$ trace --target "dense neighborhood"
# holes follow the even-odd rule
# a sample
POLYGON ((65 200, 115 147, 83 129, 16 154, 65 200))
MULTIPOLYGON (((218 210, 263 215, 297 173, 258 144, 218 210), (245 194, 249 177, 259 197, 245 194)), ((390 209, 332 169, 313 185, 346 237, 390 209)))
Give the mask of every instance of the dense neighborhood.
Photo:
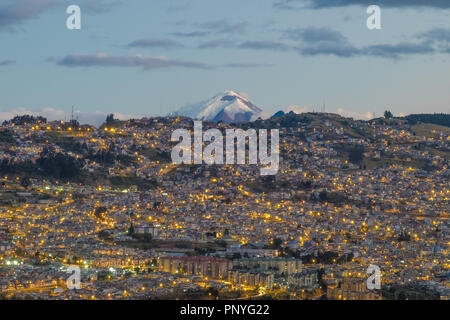
POLYGON ((193 119, 177 116, 118 121, 111 114, 100 128, 81 124, 74 120, 49 122, 41 117, 21 116, 5 122, 0 129, 0 297, 8 299, 236 299, 240 298, 293 299, 446 299, 450 298, 448 253, 450 241, 449 224, 450 127, 407 118, 384 117, 367 121, 355 120, 328 113, 281 114, 268 119, 236 124, 204 122, 205 129, 278 129, 280 134, 280 166, 276 176, 260 176, 260 165, 174 165, 171 160, 171 133, 178 128, 193 130, 193 119), (378 266, 381 271, 381 288, 370 290, 367 285, 369 266, 378 266), (81 288, 72 290, 67 286, 70 265, 81 269, 81 288))

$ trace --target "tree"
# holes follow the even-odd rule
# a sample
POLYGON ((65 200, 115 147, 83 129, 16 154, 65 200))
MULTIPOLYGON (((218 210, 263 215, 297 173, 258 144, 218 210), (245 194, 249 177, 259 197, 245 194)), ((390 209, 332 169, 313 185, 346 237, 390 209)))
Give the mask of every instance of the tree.
POLYGON ((44 149, 40 156, 36 161, 36 166, 38 167, 39 171, 43 175, 65 180, 74 178, 78 177, 81 171, 81 162, 77 159, 70 156, 59 153, 51 153, 51 151, 44 149))
POLYGON ((108 276, 112 275, 107 271, 103 270, 102 270, 100 271, 99 271, 97 275, 97 279, 100 281, 104 281, 108 279, 108 276))
POLYGON ((107 125, 112 124, 113 124, 115 120, 114 118, 114 114, 110 113, 112 114, 109 114, 106 118, 106 123, 107 125))
POLYGON ((215 298, 219 296, 219 291, 215 288, 210 287, 207 289, 207 293, 211 296, 215 298))
POLYGON ((239 259, 243 258, 242 257, 241 253, 237 252, 236 252, 234 253, 233 254, 232 259, 234 260, 239 259))
POLYGON ((319 198, 321 202, 326 202, 328 199, 328 194, 326 190, 324 190, 320 192, 319 197, 319 198))
POLYGON ((398 300, 406 300, 406 296, 404 292, 402 292, 398 294, 397 299, 398 300))
POLYGON ((450 127, 450 114, 447 114, 442 113, 438 114, 413 114, 405 117, 405 119, 407 119, 409 124, 412 125, 416 124, 419 122, 436 124, 448 127, 450 127))
POLYGON ((273 240, 273 244, 274 248, 278 248, 277 249, 281 247, 281 245, 283 242, 284 241, 278 238, 276 238, 273 240))
POLYGON ((110 239, 111 235, 110 234, 107 230, 103 230, 98 233, 99 238, 104 239, 110 239))
POLYGON ((324 292, 328 291, 327 290, 327 283, 323 278, 325 272, 324 268, 320 268, 317 273, 318 279, 319 284, 324 292))
POLYGON ((106 212, 107 212, 107 208, 103 206, 102 206, 95 208, 94 215, 99 219, 103 219, 103 215, 102 214, 106 212))
POLYGON ((406 232, 402 232, 397 239, 397 241, 402 242, 407 242, 411 240, 411 236, 406 232))
POLYGON ((5 121, 6 124, 10 124, 12 123, 16 125, 33 124, 46 123, 47 121, 47 119, 43 117, 39 116, 26 115, 22 115, 20 116, 16 116, 12 119, 8 121, 5 121))
POLYGON ((362 162, 364 158, 364 147, 362 146, 356 146, 350 150, 349 155, 349 161, 355 164, 358 164, 362 162))
POLYGON ((393 114, 388 110, 387 109, 384 113, 384 118, 389 119, 393 118, 393 114))
POLYGON ((131 236, 135 233, 134 227, 133 224, 130 224, 130 226, 128 230, 128 235, 131 236))
POLYGON ((27 188, 31 185, 31 182, 29 177, 25 177, 21 179, 20 185, 26 189, 27 188))
POLYGON ((147 233, 145 234, 136 234, 134 230, 133 229, 133 234, 130 235, 134 238, 132 239, 134 239, 145 242, 151 242, 153 238, 152 239, 152 235, 147 233))

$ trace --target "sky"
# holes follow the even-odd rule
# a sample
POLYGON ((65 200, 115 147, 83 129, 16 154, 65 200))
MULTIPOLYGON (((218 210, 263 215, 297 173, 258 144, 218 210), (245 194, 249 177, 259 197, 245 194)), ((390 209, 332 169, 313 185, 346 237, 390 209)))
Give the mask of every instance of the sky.
POLYGON ((73 105, 80 122, 98 124, 111 112, 119 118, 166 115, 188 104, 204 100, 226 90, 232 90, 246 95, 255 104, 269 114, 279 110, 312 111, 326 111, 360 119, 367 119, 381 115, 387 108, 397 115, 416 113, 450 112, 450 0, 143 0, 0 0, 0 120, 9 119, 16 115, 28 113, 44 115, 50 120, 69 118, 73 105), (81 30, 69 30, 66 26, 68 5, 78 5, 81 10, 81 30), (381 8, 381 30, 368 30, 366 23, 368 18, 367 7, 376 4, 381 8))

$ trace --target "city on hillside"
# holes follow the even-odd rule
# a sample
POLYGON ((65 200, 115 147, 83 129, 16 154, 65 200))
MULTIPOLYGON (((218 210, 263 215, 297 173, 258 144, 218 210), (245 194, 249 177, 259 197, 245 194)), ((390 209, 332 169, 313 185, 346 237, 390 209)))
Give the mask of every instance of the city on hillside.
MULTIPOLYGON (((73 118, 69 121, 48 121, 44 117, 28 115, 17 116, 3 123, 0 133, 0 297, 6 299, 175 299, 224 300, 229 299, 322 300, 450 299, 448 255, 450 242, 449 221, 450 129, 449 114, 394 116, 387 110, 384 116, 370 120, 356 120, 329 113, 278 113, 267 119, 257 118, 250 122, 251 113, 234 119, 224 111, 219 117, 203 113, 203 130, 214 128, 224 132, 229 129, 278 129, 280 138, 278 174, 271 176, 260 176, 260 165, 240 165, 174 164, 171 159, 171 133, 178 128, 193 131, 193 118, 177 115, 120 121, 111 113, 100 127, 81 124, 73 118), (80 280, 69 283, 74 269, 79 271, 80 280), (379 271, 379 283, 371 280, 372 270, 379 271)), ((255 107, 229 91, 220 101, 233 100, 244 108, 255 107)))

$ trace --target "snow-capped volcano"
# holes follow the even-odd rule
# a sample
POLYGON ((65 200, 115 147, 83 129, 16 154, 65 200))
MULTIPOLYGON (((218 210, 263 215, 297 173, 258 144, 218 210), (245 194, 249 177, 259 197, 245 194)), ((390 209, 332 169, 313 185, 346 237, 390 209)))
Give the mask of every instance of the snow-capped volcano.
POLYGON ((225 91, 225 92, 217 95, 206 101, 186 106, 175 112, 170 114, 173 116, 184 116, 199 120, 206 121, 218 122, 220 121, 228 123, 246 122, 249 121, 254 120, 261 114, 262 110, 256 106, 241 94, 231 91, 225 91))

